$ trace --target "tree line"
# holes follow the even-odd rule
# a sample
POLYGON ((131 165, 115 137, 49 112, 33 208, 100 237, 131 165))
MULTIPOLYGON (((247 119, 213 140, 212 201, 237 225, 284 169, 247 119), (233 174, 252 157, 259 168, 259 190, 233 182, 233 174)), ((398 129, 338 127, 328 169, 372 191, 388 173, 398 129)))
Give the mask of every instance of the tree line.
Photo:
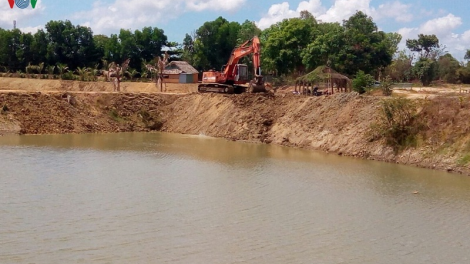
MULTIPOLYGON (((155 27, 147 27, 134 31, 121 29, 119 34, 103 35, 94 35, 91 28, 73 24, 69 21, 51 21, 46 24, 44 30, 40 30, 33 34, 24 33, 17 29, 11 30, 0 29, 0 71, 21 72, 35 65, 40 65, 39 70, 44 72, 51 69, 57 73, 58 69, 67 68, 72 71, 85 68, 106 69, 108 62, 119 63, 130 57, 130 70, 142 76, 146 74, 146 64, 151 62, 165 51, 169 52, 172 60, 186 60, 198 70, 219 69, 226 63, 233 48, 254 36, 259 36, 262 44, 262 67, 266 73, 282 78, 302 75, 322 65, 327 65, 352 78, 360 72, 380 79, 386 76, 397 82, 420 80, 425 86, 438 79, 453 83, 470 83, 470 65, 456 60, 451 54, 447 53, 435 35, 418 35, 417 39, 406 40, 407 50, 397 50, 402 38, 401 34, 381 32, 372 19, 360 10, 342 23, 319 23, 311 13, 302 10, 299 17, 284 20, 275 24, 264 30, 259 29, 254 22, 248 21, 241 23, 229 21, 222 17, 206 22, 193 32, 186 34, 181 43, 170 42, 162 29, 155 27)), ((251 64, 249 55, 242 62, 251 64)), ((470 60, 470 51, 467 49, 466 60, 470 60)))
POLYGON ((132 31, 121 29, 119 34, 103 35, 94 35, 91 28, 73 24, 69 21, 50 21, 45 26, 45 30, 39 30, 34 34, 22 32, 18 29, 8 30, 0 29, 0 71, 23 72, 31 65, 41 65, 41 70, 45 71, 50 66, 57 66, 56 74, 62 66, 72 71, 83 68, 106 68, 107 64, 111 62, 120 63, 128 58, 132 59, 129 66, 138 71, 142 70, 142 64, 151 61, 157 56, 162 55, 162 47, 170 47, 175 44, 169 42, 163 30, 155 27, 145 27, 141 30, 132 31))

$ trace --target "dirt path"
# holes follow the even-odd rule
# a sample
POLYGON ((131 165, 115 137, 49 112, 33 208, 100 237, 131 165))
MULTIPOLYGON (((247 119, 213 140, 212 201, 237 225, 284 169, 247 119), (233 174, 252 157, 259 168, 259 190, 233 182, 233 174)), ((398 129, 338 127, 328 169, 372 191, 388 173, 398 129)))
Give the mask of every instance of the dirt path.
MULTIPOLYGON (((39 92, 113 92, 113 85, 109 82, 85 82, 62 80, 38 79, 16 78, 8 78, 0 77, 0 92, 12 92, 16 91, 39 92)), ((135 93, 161 93, 159 89, 154 83, 146 82, 124 82, 120 84, 122 92, 135 93)), ((197 84, 166 83, 164 89, 163 93, 188 93, 197 92, 197 84)))

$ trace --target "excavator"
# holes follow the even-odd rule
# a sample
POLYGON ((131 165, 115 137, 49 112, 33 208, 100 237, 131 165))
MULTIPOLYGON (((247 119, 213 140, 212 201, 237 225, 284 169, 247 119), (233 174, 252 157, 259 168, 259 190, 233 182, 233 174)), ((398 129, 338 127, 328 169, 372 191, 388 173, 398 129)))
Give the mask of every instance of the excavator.
POLYGON ((198 85, 198 92, 204 92, 231 93, 241 93, 245 91, 252 93, 261 92, 266 92, 263 76, 261 75, 260 58, 260 53, 261 51, 259 38, 256 36, 233 49, 233 50, 227 64, 223 66, 221 72, 212 70, 205 72, 203 72, 202 83, 198 85), (244 57, 249 55, 253 53, 254 77, 251 81, 248 78, 248 66, 245 64, 238 64, 239 60, 244 57), (245 84, 249 82, 248 87, 241 86, 245 84))

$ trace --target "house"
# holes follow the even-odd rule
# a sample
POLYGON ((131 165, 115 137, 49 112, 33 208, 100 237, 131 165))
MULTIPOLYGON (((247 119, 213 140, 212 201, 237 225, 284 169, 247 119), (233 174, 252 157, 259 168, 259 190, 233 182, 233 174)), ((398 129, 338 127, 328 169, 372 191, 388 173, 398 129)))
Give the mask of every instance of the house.
POLYGON ((198 83, 198 71, 188 63, 185 61, 171 61, 165 68, 163 72, 164 82, 171 83, 198 83))

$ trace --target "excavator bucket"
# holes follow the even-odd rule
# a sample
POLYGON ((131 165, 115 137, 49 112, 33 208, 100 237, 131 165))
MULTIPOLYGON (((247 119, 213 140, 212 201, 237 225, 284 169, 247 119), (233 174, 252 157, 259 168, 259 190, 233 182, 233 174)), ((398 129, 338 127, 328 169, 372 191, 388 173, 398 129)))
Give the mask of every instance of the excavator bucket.
POLYGON ((264 84, 258 85, 255 83, 251 84, 250 84, 248 88, 248 92, 253 93, 267 92, 266 88, 264 84))
POLYGON ((251 93, 267 92, 266 87, 264 83, 263 78, 262 76, 257 76, 254 80, 250 81, 248 88, 248 92, 251 93))

